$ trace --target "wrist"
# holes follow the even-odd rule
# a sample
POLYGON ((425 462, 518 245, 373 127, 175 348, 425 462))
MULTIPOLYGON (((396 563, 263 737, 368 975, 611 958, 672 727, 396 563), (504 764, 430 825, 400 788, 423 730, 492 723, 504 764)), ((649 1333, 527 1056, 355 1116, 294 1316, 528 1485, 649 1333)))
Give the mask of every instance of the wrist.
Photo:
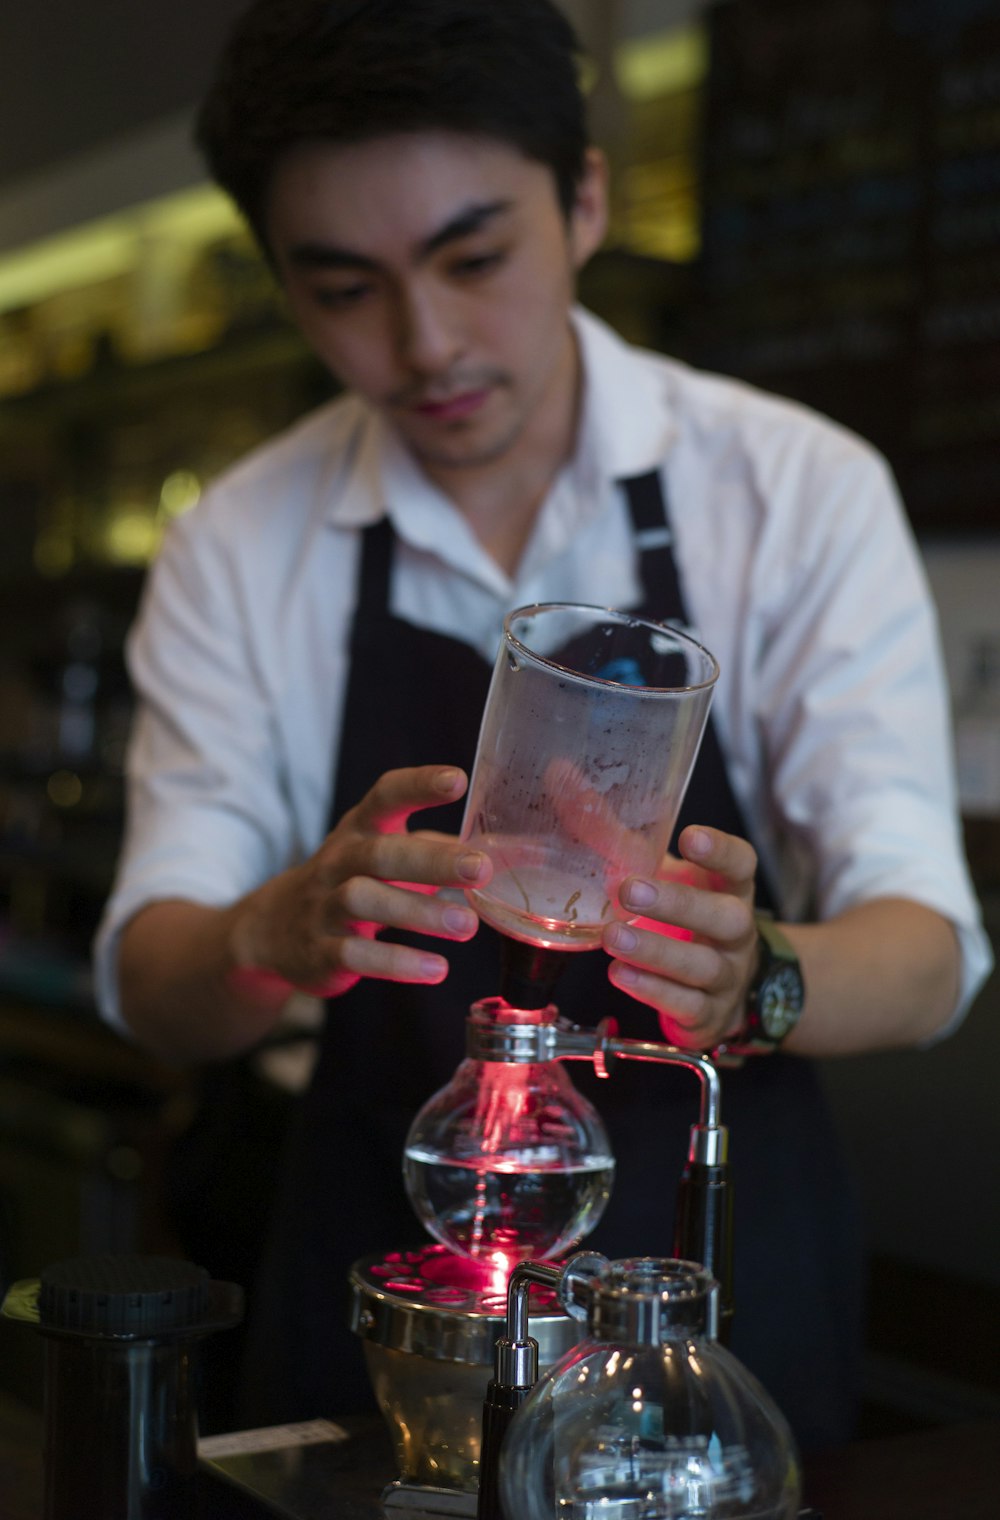
POLYGON ((745 996, 742 1021, 739 1028, 716 1047, 715 1056, 723 1058, 774 1053, 797 1025, 804 1006, 805 988, 801 967, 794 946, 770 914, 759 912, 755 915, 757 927, 754 967, 745 996))
POLYGON ((296 989, 282 974, 273 968, 267 947, 266 914, 270 883, 261 887, 233 906, 226 940, 227 950, 226 984, 228 988, 239 996, 266 1003, 287 999, 296 989))

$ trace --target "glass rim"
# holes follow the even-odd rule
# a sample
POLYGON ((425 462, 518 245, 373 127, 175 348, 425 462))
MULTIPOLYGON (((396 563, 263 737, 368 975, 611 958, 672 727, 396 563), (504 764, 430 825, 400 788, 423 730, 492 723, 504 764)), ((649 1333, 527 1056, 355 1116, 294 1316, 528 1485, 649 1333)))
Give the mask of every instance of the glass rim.
POLYGON ((546 602, 524 605, 511 610, 503 620, 503 638, 532 661, 577 681, 637 693, 676 694, 712 690, 721 674, 718 661, 708 648, 692 636, 668 622, 651 619, 640 614, 599 605, 571 602, 546 602), (527 645, 513 633, 511 625, 516 618, 550 612, 579 612, 596 614, 620 624, 644 628, 667 635, 701 654, 709 663, 710 673, 704 680, 681 686, 632 685, 605 677, 586 674, 538 652, 527 645))

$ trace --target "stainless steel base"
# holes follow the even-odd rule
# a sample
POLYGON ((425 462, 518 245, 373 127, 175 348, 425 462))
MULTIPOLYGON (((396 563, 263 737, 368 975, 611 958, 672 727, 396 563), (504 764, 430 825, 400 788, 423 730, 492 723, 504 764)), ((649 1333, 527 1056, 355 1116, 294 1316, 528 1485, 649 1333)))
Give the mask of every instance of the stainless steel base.
MULTIPOLYGON (((395 1447, 399 1485, 424 1495, 446 1490, 474 1497, 478 1488, 483 1402, 493 1370, 495 1340, 505 1331, 507 1269, 455 1256, 440 1245, 428 1242, 415 1250, 368 1257, 354 1264, 351 1274, 351 1327, 361 1337, 371 1386, 395 1447)), ((533 1286, 529 1303, 529 1333, 538 1342, 540 1370, 545 1371, 580 1339, 586 1326, 568 1316, 550 1290, 533 1286)), ((427 1511, 464 1514, 465 1510, 427 1511)))

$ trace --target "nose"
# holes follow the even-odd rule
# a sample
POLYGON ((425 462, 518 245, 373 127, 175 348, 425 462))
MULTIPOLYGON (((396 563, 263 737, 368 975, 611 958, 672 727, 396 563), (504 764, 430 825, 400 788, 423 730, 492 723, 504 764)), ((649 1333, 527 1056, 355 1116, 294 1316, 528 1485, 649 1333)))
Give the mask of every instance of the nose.
POLYGON ((455 299, 448 292, 421 282, 401 291, 398 302, 397 327, 397 345, 402 363, 413 373, 428 379, 446 373, 462 354, 463 344, 455 299))

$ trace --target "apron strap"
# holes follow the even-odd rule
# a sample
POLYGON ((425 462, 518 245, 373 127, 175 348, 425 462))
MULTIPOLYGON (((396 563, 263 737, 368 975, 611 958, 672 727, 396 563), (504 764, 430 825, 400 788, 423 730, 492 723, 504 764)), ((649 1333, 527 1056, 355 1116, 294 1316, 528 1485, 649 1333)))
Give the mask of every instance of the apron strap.
POLYGON ((659 621, 686 622, 684 599, 672 547, 673 535, 660 471, 652 471, 644 475, 630 478, 619 482, 625 491, 633 527, 633 538, 638 554, 638 567, 643 590, 643 605, 661 607, 666 610, 659 621))
POLYGON ((366 614, 385 614, 389 607, 390 580, 395 539, 395 534, 389 515, 385 514, 377 521, 367 526, 362 532, 361 559, 358 586, 358 599, 354 616, 355 627, 363 624, 366 614))
MULTIPOLYGON (((641 614, 687 631, 692 627, 672 546, 673 536, 663 478, 659 469, 620 482, 626 496, 632 521, 642 592, 641 614)), ((699 754, 675 831, 675 838, 687 824, 711 821, 715 827, 753 841, 743 810, 733 790, 717 732, 714 715, 710 712, 699 754)), ((777 897, 760 861, 758 863, 756 895, 757 906, 774 912, 777 897)))

